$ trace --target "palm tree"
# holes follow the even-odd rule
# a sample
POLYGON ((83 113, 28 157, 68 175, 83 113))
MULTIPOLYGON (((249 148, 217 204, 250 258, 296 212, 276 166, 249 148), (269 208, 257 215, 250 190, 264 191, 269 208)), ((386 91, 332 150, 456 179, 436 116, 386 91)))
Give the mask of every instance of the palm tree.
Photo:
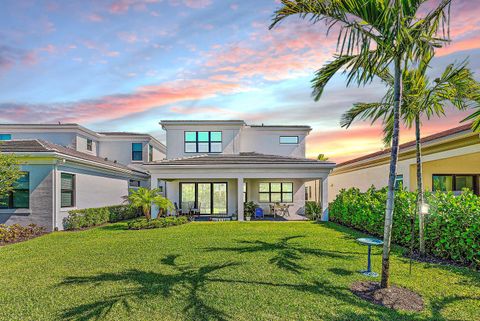
POLYGON ((324 155, 326 154, 322 154, 322 153, 317 156, 317 160, 322 161, 328 161, 329 158, 324 155))
MULTIPOLYGON (((428 120, 433 116, 441 117, 445 115, 444 104, 448 102, 458 109, 463 110, 474 107, 480 107, 480 102, 475 98, 479 96, 480 85, 475 79, 472 72, 468 69, 466 61, 458 64, 451 64, 446 67, 441 76, 431 81, 426 74, 428 65, 431 59, 429 57, 420 62, 418 68, 405 70, 403 76, 403 96, 401 117, 406 127, 411 128, 415 126, 417 183, 417 211, 419 219, 419 247, 421 255, 425 254, 424 225, 424 214, 422 210, 424 202, 421 145, 421 119, 424 115, 428 120)), ((372 124, 378 120, 382 120, 384 127, 384 143, 389 146, 392 140, 393 104, 393 77, 388 73, 378 76, 390 87, 380 103, 358 103, 342 116, 341 126, 348 128, 356 119, 365 120, 370 119, 372 124)))
POLYGON ((156 205, 159 209, 164 211, 173 209, 174 207, 171 201, 161 195, 160 194, 158 189, 149 189, 141 187, 136 190, 131 190, 129 195, 126 197, 132 207, 141 208, 144 215, 147 220, 151 220, 151 210, 152 204, 156 205))
POLYGON ((282 5, 275 13, 270 28, 272 28, 289 16, 298 15, 303 19, 308 19, 312 22, 325 22, 329 30, 336 25, 341 25, 337 42, 338 52, 333 61, 328 63, 318 70, 312 82, 314 99, 318 100, 330 79, 341 69, 345 69, 347 77, 347 85, 354 82, 361 86, 369 83, 375 76, 384 72, 393 64, 394 68, 394 92, 392 144, 387 203, 385 216, 384 243, 382 259, 382 276, 381 285, 385 288, 389 286, 390 249, 393 211, 394 205, 394 187, 398 155, 399 129, 399 121, 402 98, 402 76, 405 64, 433 52, 434 48, 442 46, 449 34, 449 9, 451 0, 442 0, 440 4, 421 18, 417 17, 417 11, 426 0, 281 0, 282 5))

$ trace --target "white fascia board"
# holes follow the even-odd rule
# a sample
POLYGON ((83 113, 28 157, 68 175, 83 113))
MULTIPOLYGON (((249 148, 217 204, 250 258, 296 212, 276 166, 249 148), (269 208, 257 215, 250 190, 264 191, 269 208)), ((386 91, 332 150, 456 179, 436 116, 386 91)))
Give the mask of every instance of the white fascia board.
POLYGON ((137 174, 132 170, 124 169, 113 166, 106 164, 98 163, 94 161, 87 160, 55 152, 32 152, 28 153, 24 152, 15 152, 14 154, 18 156, 30 158, 34 159, 38 157, 52 157, 52 159, 69 161, 73 163, 78 163, 92 168, 106 170, 112 173, 121 173, 126 174, 131 177, 137 177, 148 178, 149 174, 143 174, 139 173, 137 174))

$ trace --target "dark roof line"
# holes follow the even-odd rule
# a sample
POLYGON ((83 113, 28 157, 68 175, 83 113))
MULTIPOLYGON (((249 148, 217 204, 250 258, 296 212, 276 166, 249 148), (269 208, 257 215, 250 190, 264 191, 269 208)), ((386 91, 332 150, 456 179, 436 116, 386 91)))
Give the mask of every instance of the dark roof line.
MULTIPOLYGON (((421 144, 445 137, 463 132, 463 131, 467 131, 471 129, 471 124, 467 124, 453 128, 437 133, 427 136, 421 139, 421 144)), ((387 148, 387 149, 369 154, 343 162, 337 165, 337 168, 355 163, 361 161, 365 160, 386 154, 390 153, 391 148, 387 148)), ((404 143, 399 146, 400 150, 415 146, 416 141, 414 140, 404 143)))
POLYGON ((99 164, 106 165, 118 168, 118 169, 127 170, 133 173, 139 173, 143 175, 147 175, 147 173, 133 169, 127 166, 107 159, 77 151, 73 149, 45 141, 43 140, 36 139, 32 140, 21 140, 3 141, 0 145, 0 152, 33 152, 31 153, 40 152, 54 152, 68 156, 75 157, 85 160, 94 162, 99 164))
POLYGON ((298 158, 276 155, 270 155, 251 152, 243 152, 245 153, 233 154, 214 154, 216 155, 207 154, 181 158, 164 160, 147 163, 143 165, 218 165, 241 164, 269 164, 273 165, 280 164, 312 164, 335 165, 335 163, 304 158, 298 158))

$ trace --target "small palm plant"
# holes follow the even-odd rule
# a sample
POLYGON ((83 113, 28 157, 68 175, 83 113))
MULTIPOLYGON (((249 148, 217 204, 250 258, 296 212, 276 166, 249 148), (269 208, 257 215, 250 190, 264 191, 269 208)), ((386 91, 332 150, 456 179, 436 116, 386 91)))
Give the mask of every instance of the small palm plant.
POLYGON ((137 208, 141 208, 144 215, 147 221, 151 219, 151 209, 152 205, 156 205, 161 211, 172 210, 174 207, 171 201, 161 195, 158 189, 149 189, 141 187, 136 190, 131 190, 129 196, 128 194, 127 200, 130 204, 130 206, 137 208))

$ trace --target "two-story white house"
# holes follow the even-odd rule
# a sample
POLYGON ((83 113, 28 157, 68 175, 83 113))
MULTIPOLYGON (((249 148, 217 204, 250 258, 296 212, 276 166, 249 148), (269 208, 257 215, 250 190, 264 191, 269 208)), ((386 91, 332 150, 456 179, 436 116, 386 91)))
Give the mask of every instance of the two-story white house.
POLYGON ((150 185, 150 176, 142 167, 142 163, 164 159, 166 154, 166 148, 161 142, 147 134, 116 132, 98 133, 76 124, 0 124, 0 152, 14 154, 19 158, 24 175, 13 191, 0 202, 0 224, 27 224, 34 223, 45 227, 50 230, 63 228, 63 218, 67 216, 70 210, 122 204, 124 195, 128 195, 130 188, 150 185))
MULTIPOLYGON (((152 188, 160 187, 166 196, 180 208, 195 207, 202 215, 213 216, 218 215, 236 217, 240 220, 244 220, 244 201, 254 201, 269 214, 270 204, 277 203, 289 204, 290 219, 297 219, 304 214, 305 198, 305 182, 318 181, 326 182, 326 178, 334 167, 335 163, 306 159, 305 154, 305 139, 312 129, 308 126, 281 126, 247 125, 243 120, 164 120, 159 123, 166 132, 166 142, 167 148, 166 159, 144 163, 143 168, 147 170, 151 177, 152 188)), ((326 185, 321 199, 326 201, 326 185)))

